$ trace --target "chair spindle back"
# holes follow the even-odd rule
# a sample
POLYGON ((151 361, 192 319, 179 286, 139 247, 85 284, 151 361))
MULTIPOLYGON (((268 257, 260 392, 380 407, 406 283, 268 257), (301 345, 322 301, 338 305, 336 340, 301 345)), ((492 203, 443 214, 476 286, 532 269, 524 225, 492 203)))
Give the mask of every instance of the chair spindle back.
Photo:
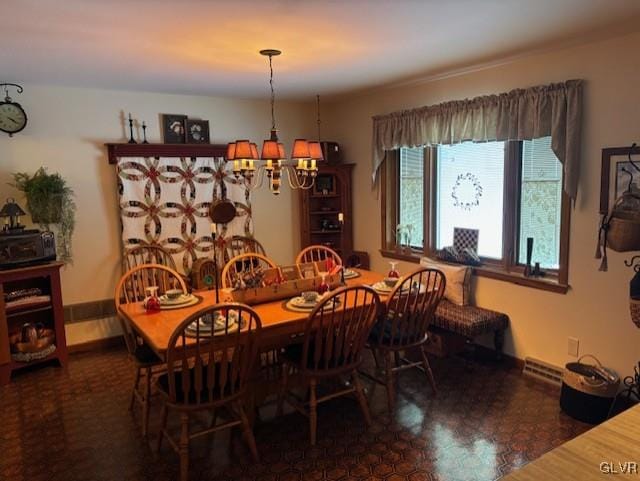
POLYGON ((436 309, 444 294, 446 283, 446 279, 443 273, 436 269, 422 268, 400 279, 388 297, 386 304, 387 308, 386 317, 381 321, 385 325, 379 330, 378 339, 378 344, 383 347, 391 347, 395 349, 423 343, 427 337, 427 330, 433 319, 436 309))
POLYGON ((322 371, 334 373, 341 370, 348 371, 358 366, 361 361, 361 353, 366 343, 369 333, 379 314, 381 303, 378 294, 371 288, 367 286, 340 287, 315 307, 306 323, 303 346, 302 359, 302 369, 316 373, 322 371))
POLYGON ((247 305, 236 303, 224 303, 205 308, 191 315, 176 328, 169 340, 167 354, 167 365, 169 389, 169 401, 175 403, 179 401, 178 390, 183 394, 182 402, 201 406, 205 404, 221 404, 244 394, 258 353, 261 328, 261 322, 257 313, 247 305), (200 329, 201 325, 199 321, 204 319, 213 320, 218 319, 223 328, 212 337, 209 333, 200 329), (195 330, 187 329, 192 323, 196 326, 195 330))
POLYGON ((221 276, 222 286, 224 288, 232 287, 234 282, 239 275, 249 272, 252 274, 260 269, 274 268, 278 267, 275 263, 264 255, 253 253, 248 253, 236 256, 230 259, 223 268, 221 276))

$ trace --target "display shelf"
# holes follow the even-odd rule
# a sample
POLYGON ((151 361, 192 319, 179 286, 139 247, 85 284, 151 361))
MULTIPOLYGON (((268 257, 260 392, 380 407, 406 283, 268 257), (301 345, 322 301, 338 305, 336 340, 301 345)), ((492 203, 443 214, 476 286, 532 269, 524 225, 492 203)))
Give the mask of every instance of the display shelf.
POLYGON ((60 268, 64 266, 62 262, 52 262, 33 266, 4 270, 0 270, 0 385, 9 384, 13 371, 52 360, 57 360, 61 366, 65 367, 68 359, 65 334, 60 277, 60 268), (11 357, 10 335, 18 330, 19 324, 28 323, 43 323, 45 327, 54 330, 56 350, 44 358, 26 362, 16 361, 11 357), (17 289, 15 288, 37 287, 51 297, 44 305, 17 306, 11 309, 7 309, 4 298, 4 293, 17 289))
POLYGON ((50 303, 40 306, 35 307, 31 307, 24 309, 12 309, 11 311, 7 310, 6 315, 7 319, 29 315, 35 313, 47 311, 53 309, 53 305, 50 303))
POLYGON ((344 259, 353 251, 352 228, 352 182, 351 177, 354 164, 329 164, 323 163, 318 165, 318 174, 314 185, 310 190, 300 191, 301 207, 300 211, 301 221, 301 244, 303 248, 314 244, 327 245, 339 252, 344 259), (328 221, 338 229, 327 229, 322 227, 328 221), (323 195, 322 190, 328 191, 323 195))

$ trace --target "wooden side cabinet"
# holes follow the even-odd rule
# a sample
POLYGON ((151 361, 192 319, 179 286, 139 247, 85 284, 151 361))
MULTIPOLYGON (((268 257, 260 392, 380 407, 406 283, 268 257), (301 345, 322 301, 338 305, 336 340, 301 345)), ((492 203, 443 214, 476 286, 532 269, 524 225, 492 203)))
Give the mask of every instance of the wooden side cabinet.
POLYGON ((12 372, 28 366, 56 359, 62 367, 66 367, 68 357, 65 334, 60 275, 61 262, 52 262, 46 264, 0 271, 0 385, 7 385, 10 381, 12 372), (16 350, 12 353, 11 337, 20 333, 26 323, 53 331, 55 350, 45 357, 28 361, 16 360, 12 354, 16 354, 16 350), (37 289, 42 295, 34 302, 28 302, 23 305, 7 305, 5 298, 7 294, 24 289, 37 289))
POLYGON ((352 171, 355 164, 320 164, 315 182, 311 189, 300 191, 301 201, 301 248, 311 245, 324 245, 337 251, 343 259, 350 255, 353 250, 352 215, 352 171))

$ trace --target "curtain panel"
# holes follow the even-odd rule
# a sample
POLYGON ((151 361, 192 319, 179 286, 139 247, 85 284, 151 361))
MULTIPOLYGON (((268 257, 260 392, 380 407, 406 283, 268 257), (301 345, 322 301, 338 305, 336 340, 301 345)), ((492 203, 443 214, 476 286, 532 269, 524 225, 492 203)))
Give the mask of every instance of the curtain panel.
POLYGON ((514 90, 505 93, 449 102, 386 114, 373 117, 372 157, 373 181, 375 185, 379 169, 385 158, 385 152, 403 147, 416 147, 458 143, 465 141, 491 141, 524 140, 552 136, 552 149, 563 166, 564 174, 564 190, 574 201, 577 194, 580 158, 582 102, 583 81, 578 79, 565 82, 514 90))

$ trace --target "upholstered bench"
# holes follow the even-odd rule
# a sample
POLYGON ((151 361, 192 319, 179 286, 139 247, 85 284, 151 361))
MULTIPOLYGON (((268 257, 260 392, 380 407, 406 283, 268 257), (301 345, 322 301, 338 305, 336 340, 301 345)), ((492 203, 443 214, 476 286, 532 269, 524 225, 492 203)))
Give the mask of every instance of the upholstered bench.
POLYGON ((494 346, 497 358, 501 358, 504 341, 504 333, 509 324, 509 318, 506 314, 474 306, 463 306, 457 305, 443 298, 438 307, 432 325, 435 329, 434 338, 438 331, 444 331, 456 334, 469 340, 472 340, 478 336, 489 333, 493 333, 494 337, 494 346))

